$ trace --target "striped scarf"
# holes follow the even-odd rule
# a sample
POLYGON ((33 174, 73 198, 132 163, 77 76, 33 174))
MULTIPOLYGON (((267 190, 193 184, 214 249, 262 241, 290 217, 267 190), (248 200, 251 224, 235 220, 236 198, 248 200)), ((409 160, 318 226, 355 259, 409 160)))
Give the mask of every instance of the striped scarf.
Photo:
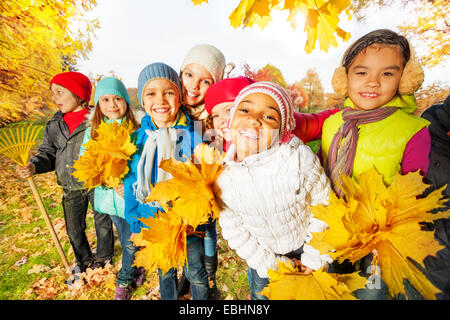
POLYGON ((355 156, 358 137, 358 126, 360 125, 372 123, 380 121, 388 117, 399 109, 396 107, 384 107, 368 111, 364 110, 357 110, 349 108, 344 109, 342 116, 344 121, 333 138, 331 143, 327 159, 326 172, 331 181, 334 191, 339 197, 343 197, 343 191, 337 186, 341 183, 339 176, 343 174, 351 176, 353 169, 354 160, 355 156))

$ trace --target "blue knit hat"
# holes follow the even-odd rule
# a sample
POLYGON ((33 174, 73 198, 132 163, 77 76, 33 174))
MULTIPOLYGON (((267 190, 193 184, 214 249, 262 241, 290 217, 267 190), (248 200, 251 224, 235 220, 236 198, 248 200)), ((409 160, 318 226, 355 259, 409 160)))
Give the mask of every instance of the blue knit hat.
POLYGON ((105 77, 98 83, 95 89, 94 100, 96 106, 99 100, 103 95, 110 94, 116 95, 121 97, 127 102, 130 107, 131 104, 130 99, 127 91, 122 81, 116 78, 110 77, 105 77))
POLYGON ((139 74, 138 81, 137 96, 142 107, 143 104, 142 99, 142 94, 144 89, 148 82, 157 79, 166 79, 172 82, 178 89, 180 97, 182 92, 181 87, 181 83, 179 77, 177 73, 173 68, 168 65, 163 63, 157 62, 158 63, 153 63, 145 67, 139 74))

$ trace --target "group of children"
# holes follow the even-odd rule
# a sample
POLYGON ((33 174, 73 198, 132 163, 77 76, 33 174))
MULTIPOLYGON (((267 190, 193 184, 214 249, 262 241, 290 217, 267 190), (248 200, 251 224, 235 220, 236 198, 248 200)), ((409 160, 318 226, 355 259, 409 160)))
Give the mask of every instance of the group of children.
MULTIPOLYGON (((143 284, 146 270, 132 266, 136 249, 130 239, 145 226, 137 218, 153 216, 161 208, 157 202, 149 203, 144 201, 155 183, 169 179, 170 175, 159 167, 160 160, 171 157, 184 162, 184 156, 190 157, 196 145, 205 142, 226 153, 223 164, 224 168, 216 183, 216 193, 221 209, 219 221, 223 237, 237 254, 247 262, 251 299, 266 299, 260 293, 269 282, 267 271, 276 266, 276 260, 290 263, 306 273, 325 267, 340 269, 328 255, 324 255, 308 244, 314 232, 323 231, 328 225, 312 216, 309 207, 319 204, 327 204, 331 191, 339 195, 339 175, 343 173, 355 176, 373 166, 383 175, 384 181, 388 186, 397 172, 405 173, 419 170, 426 176, 431 145, 429 122, 412 114, 416 108, 413 94, 423 80, 408 41, 394 32, 382 29, 368 33, 349 47, 333 79, 334 88, 346 97, 344 110, 328 110, 315 114, 296 113, 288 91, 274 83, 241 77, 228 78, 234 64, 226 64, 224 55, 212 45, 196 45, 186 55, 179 73, 165 63, 153 63, 143 68, 138 77, 137 97, 146 114, 133 114, 128 94, 121 80, 109 77, 103 78, 97 85, 94 96, 95 108, 90 112, 87 105, 91 94, 91 84, 88 78, 77 72, 66 72, 55 76, 50 82, 55 102, 60 109, 47 124, 42 145, 26 166, 17 168, 19 176, 25 178, 33 174, 55 170, 64 195, 62 200, 67 230, 77 263, 82 271, 89 267, 101 267, 113 258, 113 223, 116 227, 122 247, 122 268, 117 276, 115 299, 129 299, 133 288, 143 284), (119 187, 112 189, 100 186, 88 192, 72 175, 74 162, 84 151, 82 144, 96 137, 95 129, 103 122, 131 121, 135 129, 132 137, 138 149, 129 162, 129 172, 119 187), (93 209, 97 238, 97 251, 94 259, 85 234, 85 216, 89 201, 93 209), (305 143, 322 138, 321 150, 317 156, 305 143)), ((178 282, 176 269, 158 273, 162 300, 178 299, 180 293, 190 286, 193 299, 219 298, 214 278, 217 270, 217 230, 214 222, 193 229, 187 237, 187 262, 184 266, 182 280, 178 282), (209 288, 209 279, 215 284, 209 288)), ((363 299, 383 299, 386 292, 382 289, 363 289, 359 297, 363 299)), ((435 284, 442 289, 448 286, 448 282, 435 284)), ((362 260, 370 264, 372 254, 362 260)))

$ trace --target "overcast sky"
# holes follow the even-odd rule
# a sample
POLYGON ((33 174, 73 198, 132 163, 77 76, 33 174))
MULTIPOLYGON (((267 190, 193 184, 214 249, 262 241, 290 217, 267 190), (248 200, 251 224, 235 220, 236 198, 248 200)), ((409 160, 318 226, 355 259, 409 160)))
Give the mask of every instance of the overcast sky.
MULTIPOLYGON (((331 75, 340 62, 342 55, 349 44, 368 32, 380 28, 387 28, 397 31, 397 27, 410 16, 401 6, 374 10, 368 14, 365 22, 361 23, 353 19, 349 22, 343 13, 341 28, 351 33, 352 37, 348 43, 341 42, 338 48, 331 47, 327 53, 317 49, 308 55, 304 50, 306 35, 303 31, 302 17, 299 17, 299 27, 294 31, 286 20, 287 12, 277 12, 271 16, 275 19, 263 31, 258 27, 233 29, 227 19, 240 0, 209 0, 208 4, 194 6, 191 0, 97 0, 98 5, 89 16, 100 18, 100 29, 96 30, 97 39, 93 39, 93 48, 88 60, 79 61, 78 70, 89 75, 106 74, 112 70, 122 79, 127 87, 136 87, 138 75, 142 68, 153 62, 165 62, 178 71, 184 57, 189 49, 200 42, 214 45, 224 53, 227 62, 233 62, 237 65, 232 75, 243 75, 242 67, 246 62, 255 70, 269 63, 279 68, 288 83, 299 81, 310 67, 318 72, 326 92, 332 92, 331 75)), ((439 80, 448 85, 449 81, 450 67, 448 63, 444 63, 433 69, 425 69, 425 85, 439 80)))

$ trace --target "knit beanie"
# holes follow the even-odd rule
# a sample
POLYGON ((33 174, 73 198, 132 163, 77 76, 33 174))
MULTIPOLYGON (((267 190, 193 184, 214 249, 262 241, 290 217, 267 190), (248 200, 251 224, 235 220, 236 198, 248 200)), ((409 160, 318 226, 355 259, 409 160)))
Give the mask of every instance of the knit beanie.
POLYGON ((72 92, 80 98, 89 103, 91 95, 92 87, 91 81, 84 74, 77 72, 69 71, 71 72, 65 72, 55 75, 50 81, 50 85, 54 83, 62 86, 72 92))
POLYGON ((234 68, 234 64, 230 63, 231 64, 226 65, 225 58, 223 54, 220 50, 213 46, 208 44, 199 44, 190 49, 184 59, 181 66, 181 71, 188 65, 192 63, 198 64, 206 68, 213 78, 214 82, 218 82, 224 78, 224 74, 228 75, 232 70, 234 68))
POLYGON ((247 86, 255 82, 255 81, 249 78, 242 76, 239 77, 224 79, 210 86, 207 91, 204 99, 206 111, 211 114, 213 108, 218 104, 226 102, 230 102, 234 101, 237 96, 242 89, 247 86))
POLYGON ((95 89, 94 98, 95 106, 101 97, 101 96, 109 94, 120 96, 122 98, 127 102, 130 107, 131 102, 127 91, 122 81, 116 78, 110 77, 104 77, 97 85, 95 89))
POLYGON ((287 142, 290 139, 292 130, 294 129, 296 124, 295 122, 293 104, 289 95, 283 88, 272 82, 264 81, 259 81, 244 87, 236 98, 234 102, 227 121, 227 127, 230 128, 231 123, 238 105, 240 104, 245 97, 253 93, 263 93, 268 95, 275 100, 280 110, 281 118, 280 137, 281 143, 287 142))
POLYGON ((179 96, 181 97, 182 90, 181 89, 181 83, 179 77, 177 73, 173 68, 168 65, 163 63, 157 62, 158 63, 153 63, 143 68, 139 75, 138 79, 138 83, 137 94, 140 104, 143 105, 142 98, 142 94, 144 89, 149 82, 156 79, 165 79, 171 81, 178 89, 179 96))

